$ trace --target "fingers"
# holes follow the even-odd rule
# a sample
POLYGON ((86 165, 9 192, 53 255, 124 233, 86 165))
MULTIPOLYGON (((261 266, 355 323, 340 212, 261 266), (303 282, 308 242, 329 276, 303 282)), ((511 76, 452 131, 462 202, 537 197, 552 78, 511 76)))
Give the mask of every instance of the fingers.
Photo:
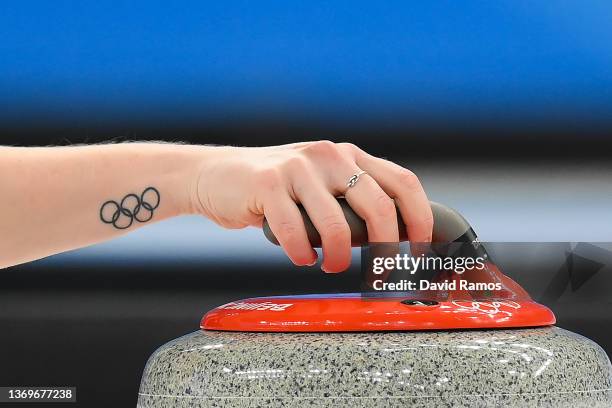
MULTIPOLYGON (((399 242, 399 235, 395 203, 370 175, 366 174, 361 174, 358 181, 353 187, 347 188, 344 196, 349 204, 353 209, 366 223, 369 242, 399 242)), ((353 174, 357 174, 361 170, 357 169, 353 174)))
MULTIPOLYGON (((265 203, 264 211, 273 232, 293 262, 298 265, 309 265, 316 261, 316 253, 311 247, 300 212, 295 202, 301 203, 304 207, 321 238, 323 253, 322 269, 327 272, 341 272, 349 267, 351 259, 351 231, 340 206, 335 197, 343 194, 350 205, 366 223, 369 242, 398 242, 400 233, 397 222, 396 203, 399 208, 407 230, 408 239, 412 242, 431 242, 433 219, 430 204, 418 178, 412 172, 388 161, 371 156, 351 144, 337 144, 327 141, 291 145, 271 151, 269 172, 260 174, 260 182, 256 187, 271 198, 259 201, 265 203), (368 173, 360 175, 358 182, 348 189, 347 183, 351 175, 359 173, 361 169, 368 173)), ((253 213, 262 214, 258 207, 254 205, 253 213)))
POLYGON ((431 242, 433 226, 433 217, 429 201, 417 176, 412 172, 396 164, 386 160, 364 154, 357 157, 357 164, 375 179, 386 193, 397 202, 403 220, 407 227, 407 234, 410 242, 431 242))
POLYGON ((310 266, 317 262, 317 255, 311 246, 309 241, 301 214, 296 204, 288 194, 278 194, 270 197, 265 206, 265 215, 272 231, 282 247, 295 265, 302 266, 310 266))
POLYGON ((335 198, 323 184, 311 180, 305 183, 294 185, 295 194, 306 210, 313 224, 321 236, 323 256, 322 270, 330 273, 343 271, 349 267, 351 259, 351 234, 349 226, 339 204, 335 198))

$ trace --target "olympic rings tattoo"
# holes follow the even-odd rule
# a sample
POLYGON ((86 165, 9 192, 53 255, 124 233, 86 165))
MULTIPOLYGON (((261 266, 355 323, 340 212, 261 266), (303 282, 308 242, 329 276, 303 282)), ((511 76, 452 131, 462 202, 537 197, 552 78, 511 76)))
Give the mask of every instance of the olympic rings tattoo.
POLYGON ((143 223, 152 219, 155 209, 160 205, 160 194, 158 190, 153 187, 147 187, 139 196, 132 193, 126 195, 119 203, 113 200, 106 201, 100 208, 100 217, 101 221, 107 224, 111 224, 118 229, 124 229, 128 228, 133 224, 134 220, 143 223))

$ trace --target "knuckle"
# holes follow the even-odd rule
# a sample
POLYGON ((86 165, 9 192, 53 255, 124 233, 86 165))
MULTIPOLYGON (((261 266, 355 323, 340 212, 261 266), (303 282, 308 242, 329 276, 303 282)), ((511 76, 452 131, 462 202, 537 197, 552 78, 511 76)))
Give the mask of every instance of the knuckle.
POLYGON ((350 230, 346 219, 342 216, 333 215, 323 218, 323 230, 321 234, 323 237, 336 240, 350 240, 350 230))
POLYGON ((334 143, 328 140, 320 140, 322 141, 317 141, 310 144, 306 149, 309 152, 313 154, 320 155, 328 157, 337 157, 339 154, 338 150, 338 146, 334 143))
POLYGON ((339 144, 348 148, 356 150, 360 150, 358 146, 353 143, 347 142, 343 142, 339 144))
POLYGON ((291 171, 302 172, 306 170, 308 166, 307 161, 307 159, 301 156, 292 156, 287 159, 286 158, 285 166, 291 171))
POLYGON ((418 178, 415 173, 407 169, 402 168, 399 171, 398 177, 399 181, 402 186, 411 190, 417 190, 421 188, 421 184, 418 178))
POLYGON ((363 152, 361 148, 354 144, 349 142, 341 142, 343 143, 339 143, 338 146, 347 150, 353 153, 354 154, 358 154, 363 152))
POLYGON ((396 215, 396 208, 394 200, 385 194, 381 194, 376 198, 375 203, 375 211, 378 216, 386 218, 391 217, 396 215))
POLYGON ((298 232, 298 228, 297 227, 294 223, 285 221, 280 223, 279 223, 278 227, 279 233, 279 235, 283 237, 286 240, 291 239, 297 236, 298 232))

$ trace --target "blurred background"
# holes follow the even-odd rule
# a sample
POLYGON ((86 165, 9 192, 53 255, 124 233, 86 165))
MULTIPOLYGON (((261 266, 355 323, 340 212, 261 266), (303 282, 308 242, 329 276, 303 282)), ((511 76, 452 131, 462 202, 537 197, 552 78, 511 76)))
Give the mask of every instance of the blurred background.
MULTIPOLYGON (((418 173, 431 199, 456 207, 469 219, 483 241, 612 241, 612 165, 610 161, 612 122, 612 3, 603 1, 571 2, 484 1, 370 2, 357 0, 332 2, 248 1, 206 2, 5 1, 0 4, 0 144, 31 146, 138 140, 157 140, 257 146, 320 139, 352 142, 373 153, 396 161, 418 173)), ((80 406, 135 406, 141 372, 149 354, 164 342, 197 329, 201 315, 214 306, 239 298, 268 294, 350 291, 358 287, 358 251, 351 271, 336 276, 323 275, 317 267, 298 270, 256 230, 225 231, 198 217, 184 217, 149 226, 114 241, 1 271, 0 285, 0 385, 75 385, 80 406)), ((595 339, 612 355, 609 308, 612 301, 609 268, 562 269, 565 246, 554 246, 555 262, 534 262, 543 246, 508 245, 509 274, 557 313, 559 325, 595 339), (524 264, 516 254, 529 253, 524 264)))

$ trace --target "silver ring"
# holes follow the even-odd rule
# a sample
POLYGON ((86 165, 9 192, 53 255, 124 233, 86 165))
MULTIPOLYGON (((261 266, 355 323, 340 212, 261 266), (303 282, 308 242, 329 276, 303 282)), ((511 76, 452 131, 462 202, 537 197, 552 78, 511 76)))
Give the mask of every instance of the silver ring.
POLYGON ((357 182, 358 182, 361 175, 366 174, 367 174, 366 171, 361 170, 361 171, 352 175, 348 180, 347 185, 347 189, 354 187, 357 182))

